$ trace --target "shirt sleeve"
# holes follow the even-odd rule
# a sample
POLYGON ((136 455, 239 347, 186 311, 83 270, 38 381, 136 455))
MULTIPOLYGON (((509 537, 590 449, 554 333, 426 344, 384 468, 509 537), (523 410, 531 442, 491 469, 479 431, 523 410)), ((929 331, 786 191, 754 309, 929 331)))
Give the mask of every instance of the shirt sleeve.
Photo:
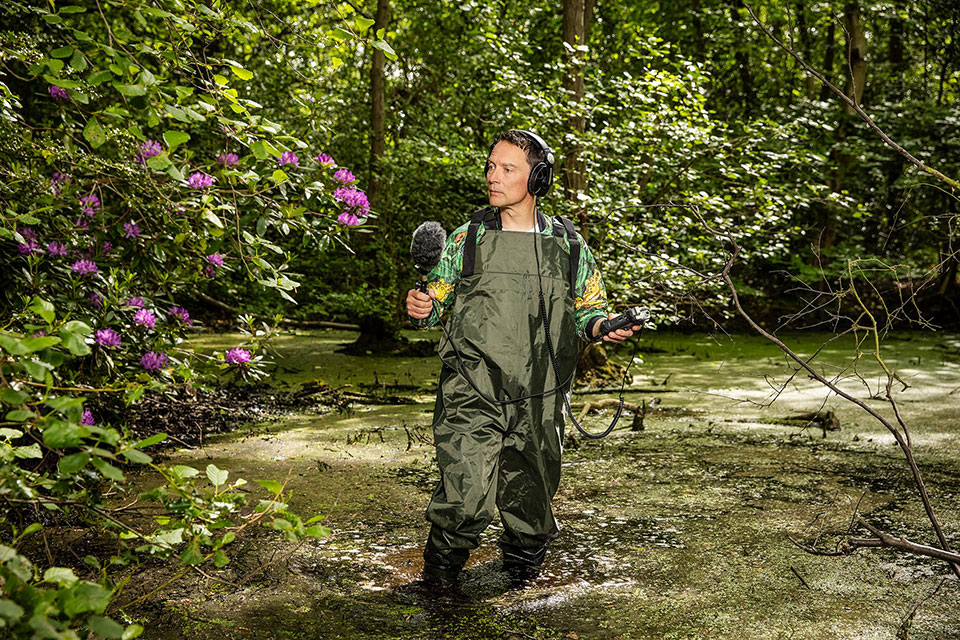
POLYGON ((440 261, 427 275, 428 287, 435 291, 436 299, 431 314, 421 329, 425 329, 437 325, 440 319, 444 315, 452 308, 455 298, 455 289, 460 277, 462 266, 467 224, 464 224, 448 236, 440 261))
POLYGON ((607 309, 608 303, 605 288, 599 268, 590 249, 578 232, 581 247, 575 291, 575 316, 577 332, 581 339, 589 342, 592 338, 585 333, 592 319, 599 317, 603 319, 607 318, 607 309))

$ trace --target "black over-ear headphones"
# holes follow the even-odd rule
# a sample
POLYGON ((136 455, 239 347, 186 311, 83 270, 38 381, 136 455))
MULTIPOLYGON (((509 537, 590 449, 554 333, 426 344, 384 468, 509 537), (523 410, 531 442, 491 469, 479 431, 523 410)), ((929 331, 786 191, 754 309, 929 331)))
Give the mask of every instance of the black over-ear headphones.
MULTIPOLYGON (((540 161, 532 167, 528 178, 527 189, 530 194, 540 198, 544 197, 549 191, 553 180, 554 172, 553 166, 555 159, 553 151, 539 135, 527 130, 516 130, 537 145, 541 152, 545 157, 547 161, 540 161)), ((496 141, 491 146, 487 156, 494 148, 496 141)))

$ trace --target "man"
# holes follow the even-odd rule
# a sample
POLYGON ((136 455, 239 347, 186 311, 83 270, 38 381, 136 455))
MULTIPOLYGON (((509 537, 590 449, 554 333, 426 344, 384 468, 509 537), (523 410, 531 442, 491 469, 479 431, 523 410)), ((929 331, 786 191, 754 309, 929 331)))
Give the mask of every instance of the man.
POLYGON ((449 236, 439 264, 428 275, 428 294, 410 289, 407 298, 408 315, 429 327, 449 312, 446 325, 451 339, 442 339, 438 350, 444 365, 440 374, 433 426, 441 479, 425 514, 432 525, 424 553, 424 581, 433 586, 452 586, 497 506, 504 526, 499 545, 503 553, 503 567, 515 581, 525 581, 537 576, 548 544, 559 531, 550 503, 559 485, 564 417, 563 394, 570 388, 578 354, 578 339, 621 342, 640 329, 639 325, 599 336, 600 321, 606 318, 606 293, 592 253, 568 221, 551 219, 537 210, 537 199, 548 191, 553 173, 553 153, 538 135, 514 129, 501 134, 492 145, 485 168, 490 208, 481 210, 449 236), (546 322, 562 385, 560 390, 544 328, 546 322))

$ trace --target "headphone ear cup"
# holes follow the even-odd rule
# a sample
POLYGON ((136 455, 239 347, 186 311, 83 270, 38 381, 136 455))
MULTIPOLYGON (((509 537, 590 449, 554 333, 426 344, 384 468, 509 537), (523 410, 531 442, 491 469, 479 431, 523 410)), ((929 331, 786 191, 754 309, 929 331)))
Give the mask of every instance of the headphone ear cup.
POLYGON ((529 177, 527 186, 528 192, 537 197, 544 197, 549 191, 552 180, 552 167, 545 162, 539 162, 532 169, 529 177))

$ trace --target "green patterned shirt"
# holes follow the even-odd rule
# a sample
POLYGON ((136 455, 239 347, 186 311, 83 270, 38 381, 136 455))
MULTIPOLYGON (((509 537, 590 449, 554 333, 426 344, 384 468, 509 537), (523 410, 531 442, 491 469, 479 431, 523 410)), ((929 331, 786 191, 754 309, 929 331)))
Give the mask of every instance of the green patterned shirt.
MULTIPOLYGON (((452 308, 456 295, 456 286, 459 280, 462 267, 465 240, 469 222, 462 225, 449 235, 439 263, 427 275, 428 286, 436 293, 436 304, 423 328, 427 328, 437 324, 441 315, 445 315, 452 308)), ((601 275, 591 251, 578 232, 581 245, 575 293, 575 315, 577 332, 581 339, 589 341, 586 331, 592 319, 598 317, 605 319, 607 315, 607 297, 601 275)), ((553 218, 541 214, 540 218, 546 222, 540 232, 544 235, 553 235, 553 218)), ((485 232, 485 227, 481 224, 476 235, 478 243, 485 232)), ((565 235, 563 241, 569 251, 569 244, 565 235)))

